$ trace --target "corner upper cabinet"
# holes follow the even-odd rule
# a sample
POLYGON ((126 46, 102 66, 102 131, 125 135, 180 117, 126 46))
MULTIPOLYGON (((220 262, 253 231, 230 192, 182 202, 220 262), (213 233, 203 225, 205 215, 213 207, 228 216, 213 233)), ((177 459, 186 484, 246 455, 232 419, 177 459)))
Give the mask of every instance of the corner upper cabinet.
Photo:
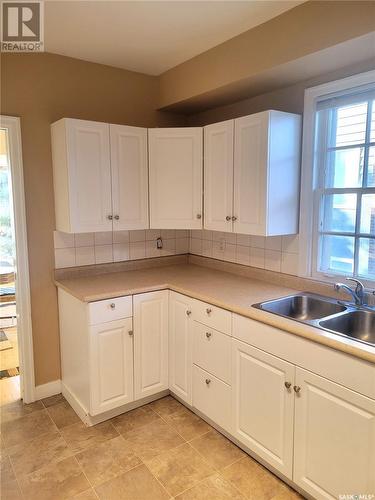
POLYGON ((143 229, 148 227, 147 129, 117 125, 110 125, 106 123, 64 118, 51 125, 56 223, 56 230, 70 233, 106 231, 129 229, 143 229))
POLYGON ((150 201, 150 227, 161 229, 202 229, 202 199, 203 137, 202 128, 192 127, 186 128, 173 128, 149 129, 149 179, 150 201))
POLYGON ((205 229, 209 229, 246 234, 266 236, 298 233, 299 188, 301 119, 299 115, 275 111, 266 111, 233 120, 214 124, 205 127, 205 229))

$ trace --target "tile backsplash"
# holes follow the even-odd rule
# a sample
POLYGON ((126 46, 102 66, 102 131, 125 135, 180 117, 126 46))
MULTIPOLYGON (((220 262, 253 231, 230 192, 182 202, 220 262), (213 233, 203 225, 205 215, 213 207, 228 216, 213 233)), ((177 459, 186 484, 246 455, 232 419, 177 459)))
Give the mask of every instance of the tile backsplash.
POLYGON ((189 231, 185 230, 142 230, 72 234, 55 231, 54 236, 55 260, 55 268, 63 268, 140 259, 188 253, 189 249, 189 231), (163 243, 163 249, 157 249, 156 241, 161 236, 163 243))
POLYGON ((259 268, 294 275, 298 275, 299 248, 298 243, 298 235, 266 237, 253 236, 231 233, 203 230, 192 230, 190 233, 190 245, 189 249, 191 254, 199 255, 259 268))

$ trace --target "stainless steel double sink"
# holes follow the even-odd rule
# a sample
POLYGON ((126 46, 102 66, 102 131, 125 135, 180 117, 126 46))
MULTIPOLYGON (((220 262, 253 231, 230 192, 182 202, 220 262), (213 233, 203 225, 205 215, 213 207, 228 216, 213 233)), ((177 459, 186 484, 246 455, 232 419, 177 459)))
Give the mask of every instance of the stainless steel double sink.
POLYGON ((344 336, 370 345, 375 347, 375 308, 371 308, 367 306, 361 307, 357 307, 352 304, 309 293, 298 294, 254 304, 253 307, 315 327, 335 334, 344 336))

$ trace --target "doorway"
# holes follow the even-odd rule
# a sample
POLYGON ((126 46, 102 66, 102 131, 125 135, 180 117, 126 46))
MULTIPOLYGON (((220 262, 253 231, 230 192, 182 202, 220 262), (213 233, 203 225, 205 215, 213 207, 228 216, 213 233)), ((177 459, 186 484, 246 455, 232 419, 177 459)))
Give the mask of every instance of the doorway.
POLYGON ((26 403, 33 402, 35 389, 32 342, 29 278, 24 191, 22 161, 20 118, 1 116, 0 121, 0 386, 1 404, 8 404, 22 399, 26 403))

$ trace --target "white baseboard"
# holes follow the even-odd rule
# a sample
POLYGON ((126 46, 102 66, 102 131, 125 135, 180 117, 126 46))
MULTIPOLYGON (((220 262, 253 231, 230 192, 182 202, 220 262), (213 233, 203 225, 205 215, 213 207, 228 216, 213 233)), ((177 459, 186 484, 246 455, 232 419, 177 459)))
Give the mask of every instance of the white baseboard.
POLYGON ((52 396, 61 393, 61 380, 56 380, 45 384, 39 385, 35 387, 35 399, 38 400, 52 396))

